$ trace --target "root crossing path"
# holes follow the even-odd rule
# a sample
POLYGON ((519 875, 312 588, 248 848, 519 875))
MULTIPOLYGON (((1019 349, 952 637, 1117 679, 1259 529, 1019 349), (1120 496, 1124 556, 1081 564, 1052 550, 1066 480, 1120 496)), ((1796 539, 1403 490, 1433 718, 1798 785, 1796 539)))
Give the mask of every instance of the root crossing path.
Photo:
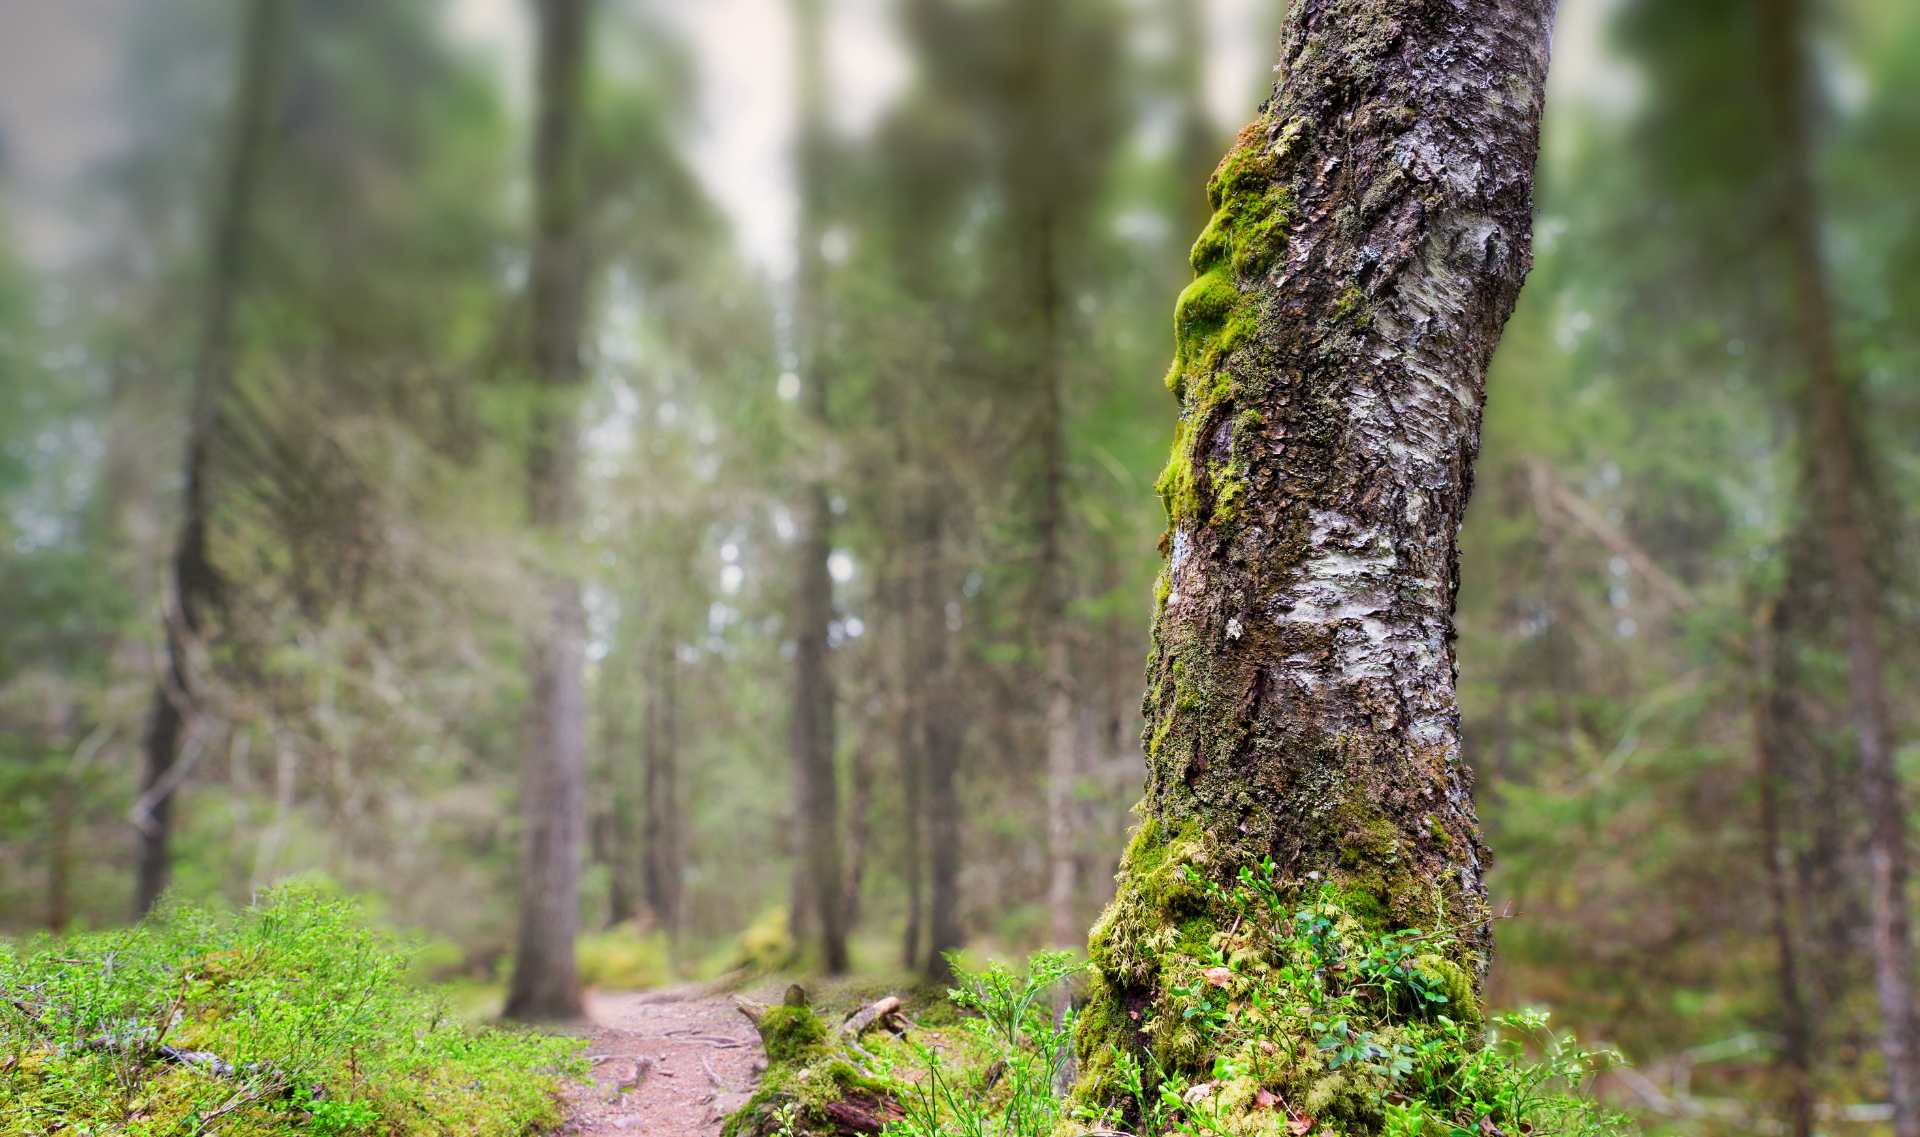
POLYGON ((649 992, 594 992, 587 997, 589 1052, 593 1062, 592 1083, 573 1091, 567 1134, 576 1137, 642 1133, 651 1137, 716 1137, 726 1116, 746 1101, 766 1063, 757 1034, 726 995, 691 987, 649 992))

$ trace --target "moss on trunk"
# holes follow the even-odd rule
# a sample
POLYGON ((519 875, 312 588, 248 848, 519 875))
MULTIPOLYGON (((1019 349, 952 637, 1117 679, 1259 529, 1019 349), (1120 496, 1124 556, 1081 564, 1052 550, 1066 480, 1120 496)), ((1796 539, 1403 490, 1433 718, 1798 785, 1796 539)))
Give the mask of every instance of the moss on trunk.
MULTIPOLYGON (((1148 784, 1112 904, 1090 937, 1093 985, 1077 1034, 1079 1108, 1125 1114, 1129 1070, 1200 1075, 1221 1060, 1220 1043, 1193 1023, 1194 975, 1239 950, 1242 919, 1219 897, 1253 865, 1270 866, 1274 904, 1326 904, 1358 932, 1380 937, 1413 928, 1432 938, 1419 966, 1461 1022, 1478 1020, 1477 984, 1490 953, 1482 846, 1460 745, 1451 636, 1458 530, 1470 487, 1487 365, 1528 268, 1532 177, 1552 9, 1548 0, 1409 5, 1369 0, 1293 6, 1282 46, 1281 81, 1208 182, 1213 213, 1189 257, 1196 277, 1175 305, 1175 356, 1166 384, 1181 404, 1172 453, 1157 485, 1168 518, 1144 705, 1148 784)), ((1312 1084, 1320 1132, 1373 1132, 1381 1115, 1337 1104, 1368 1096, 1355 1070, 1312 1084)), ((1253 1101, 1265 1087, 1254 1083, 1215 1104, 1253 1101)), ((1250 1132, 1273 1121, 1243 1102, 1250 1132)), ((1382 1007, 1381 1031, 1403 1009, 1382 1007)))

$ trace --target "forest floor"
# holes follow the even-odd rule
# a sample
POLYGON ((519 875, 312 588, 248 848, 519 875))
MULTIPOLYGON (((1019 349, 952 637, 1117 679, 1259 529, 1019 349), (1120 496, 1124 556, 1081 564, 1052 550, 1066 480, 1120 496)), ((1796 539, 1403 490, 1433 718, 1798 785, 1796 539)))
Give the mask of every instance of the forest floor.
POLYGON ((643 992, 593 992, 588 995, 588 1053, 593 1062, 592 1083, 571 1092, 569 1137, 598 1137, 615 1134, 645 1134, 660 1137, 712 1137, 719 1134, 725 1117, 748 1099, 766 1062, 756 1030, 737 1010, 730 995, 700 985, 643 992))

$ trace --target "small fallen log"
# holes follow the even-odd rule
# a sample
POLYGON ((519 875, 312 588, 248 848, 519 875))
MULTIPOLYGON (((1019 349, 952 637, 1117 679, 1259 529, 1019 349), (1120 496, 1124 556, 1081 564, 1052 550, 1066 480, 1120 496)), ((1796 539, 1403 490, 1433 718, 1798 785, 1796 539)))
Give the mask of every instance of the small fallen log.
POLYGON ((890 1098, 863 1093, 857 1093, 828 1102, 822 1110, 841 1131, 857 1133, 880 1133, 891 1123, 905 1118, 904 1110, 890 1098))
POLYGON ((897 1016, 902 1002, 897 996, 889 995, 855 1011, 842 1025, 841 1030, 850 1039, 857 1040, 876 1025, 881 1025, 890 1017, 897 1016))

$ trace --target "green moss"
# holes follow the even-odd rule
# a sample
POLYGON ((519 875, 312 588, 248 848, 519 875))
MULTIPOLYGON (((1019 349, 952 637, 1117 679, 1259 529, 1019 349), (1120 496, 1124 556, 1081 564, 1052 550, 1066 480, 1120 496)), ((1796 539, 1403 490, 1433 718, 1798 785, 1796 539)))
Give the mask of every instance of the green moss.
POLYGON ((1169 835, 1160 821, 1148 818, 1135 833, 1121 861, 1117 897, 1091 931, 1088 956, 1095 970, 1110 983, 1125 985, 1150 984, 1166 952, 1177 950, 1182 937, 1190 937, 1189 920, 1206 915, 1205 893, 1194 879, 1210 859, 1208 843, 1196 826, 1189 826, 1169 835))
POLYGON ((1229 406, 1240 397, 1228 361, 1255 337, 1259 326, 1259 307, 1247 288, 1284 245, 1293 210, 1292 194, 1280 181, 1280 152, 1266 144, 1264 123, 1244 134, 1210 179, 1208 190, 1215 212, 1188 255, 1195 277, 1175 302, 1175 356, 1164 383, 1186 405, 1170 459, 1157 484, 1171 527, 1185 521, 1228 523, 1236 517, 1245 482, 1238 477, 1209 487, 1195 474, 1193 451, 1200 431, 1218 408, 1229 406))
POLYGON ((1213 517, 1222 522, 1231 522, 1237 515, 1239 504, 1246 492, 1247 486, 1244 474, 1244 466, 1238 462, 1215 465, 1210 477, 1213 493, 1213 517))
POLYGON ((1434 953, 1420 955, 1415 962, 1416 970, 1447 998, 1443 1013, 1468 1026, 1480 1025, 1483 1015, 1474 975, 1456 961, 1434 953))
POLYGON ((1175 439, 1167 463, 1156 481, 1155 489, 1161 500, 1170 526, 1177 525, 1180 521, 1198 516, 1200 505, 1197 482, 1191 460, 1191 432, 1184 418, 1177 427, 1175 439))
POLYGON ((1371 322, 1371 315, 1367 308, 1367 299, 1365 293, 1357 286, 1349 285, 1335 301, 1332 317, 1338 323, 1354 323, 1364 327, 1371 322))
POLYGON ((825 1040, 827 1033, 826 1025, 810 1007, 781 1005, 766 1010, 758 1025, 769 1060, 774 1063, 789 1063, 799 1060, 825 1040))
POLYGON ((847 1052, 831 1042, 826 1024, 816 1012, 802 1002, 792 1001, 763 1011, 756 1023, 768 1058, 768 1068, 754 1094, 724 1122, 723 1137, 765 1137, 785 1130, 790 1119, 792 1137, 827 1137, 840 1131, 829 1110, 834 1103, 857 1099, 875 1102, 891 1101, 898 1087, 861 1069, 847 1052))

